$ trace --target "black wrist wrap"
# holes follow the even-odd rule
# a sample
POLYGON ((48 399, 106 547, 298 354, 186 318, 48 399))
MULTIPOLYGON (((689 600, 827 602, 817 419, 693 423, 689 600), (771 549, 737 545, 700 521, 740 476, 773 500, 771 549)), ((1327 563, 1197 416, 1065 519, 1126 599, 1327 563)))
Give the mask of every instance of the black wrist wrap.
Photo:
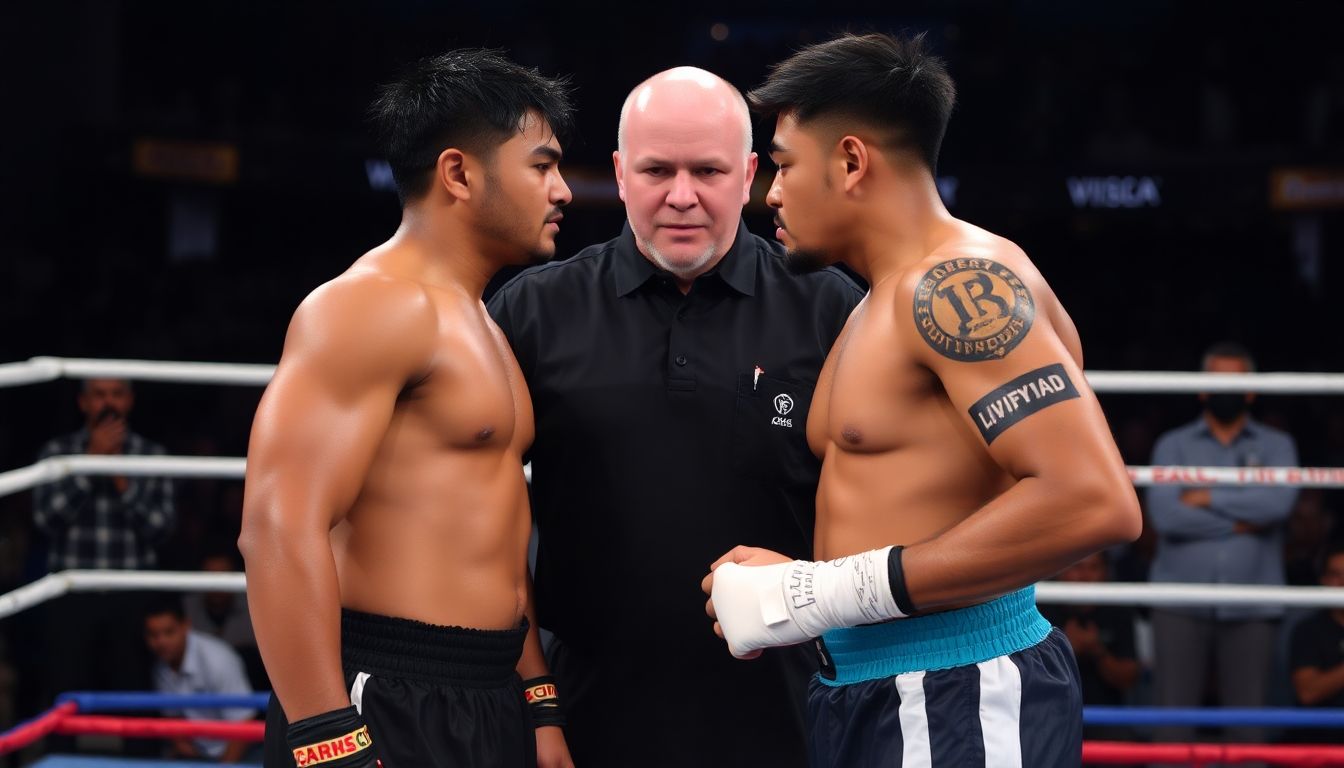
POLYGON ((898 609, 906 616, 913 615, 916 611, 908 591, 903 570, 901 554, 904 546, 893 546, 889 552, 888 563, 888 578, 892 595, 898 609))
POLYGON ((374 768, 380 764, 374 751, 367 726, 356 708, 352 706, 311 717, 289 724, 286 739, 298 768, 317 766, 324 768, 374 768))
POLYGON ((523 681, 525 699, 530 710, 535 727, 550 726, 565 726, 564 712, 557 691, 554 676, 540 676, 523 681))

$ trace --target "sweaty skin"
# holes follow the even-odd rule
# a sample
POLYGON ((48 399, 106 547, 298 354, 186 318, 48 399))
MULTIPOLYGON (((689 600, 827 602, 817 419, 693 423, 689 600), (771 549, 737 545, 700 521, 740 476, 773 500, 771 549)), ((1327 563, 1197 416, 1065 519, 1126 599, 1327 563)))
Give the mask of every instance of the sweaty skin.
MULTIPOLYGON (((1138 501, 1101 410, 1082 373, 1082 352, 1075 327, 1030 259, 1012 242, 950 216, 940 202, 928 168, 881 149, 881 142, 858 126, 852 134, 828 124, 803 125, 787 113, 778 119, 771 153, 780 167, 766 201, 777 209, 780 240, 811 261, 845 261, 873 286, 839 336, 818 379, 807 430, 810 447, 823 461, 817 500, 815 557, 824 561, 890 545, 906 545, 902 565, 911 600, 919 612, 980 603, 1049 577, 1091 552, 1139 535, 1138 501)), ((770 565, 787 559, 766 550, 739 546, 714 564, 770 565)), ((712 591, 713 572, 701 586, 712 591)))
MULTIPOLYGON (((246 556, 249 599, 259 646, 289 722, 348 706, 340 655, 340 608, 352 609, 440 625, 488 629, 514 629, 531 610, 526 554, 531 518, 521 457, 533 439, 533 415, 528 389, 510 349, 480 301, 486 283, 500 266, 553 255, 558 208, 571 198, 557 167, 560 149, 548 126, 531 114, 516 134, 497 148, 489 174, 480 159, 451 148, 441 155, 429 199, 407 207, 399 233, 306 298, 293 317, 277 372, 258 406, 249 449, 242 548, 246 556)), ((517 670, 524 677, 546 674, 534 620, 517 670)), ((536 732, 544 765, 548 746, 558 766, 569 762, 558 727, 536 732)))

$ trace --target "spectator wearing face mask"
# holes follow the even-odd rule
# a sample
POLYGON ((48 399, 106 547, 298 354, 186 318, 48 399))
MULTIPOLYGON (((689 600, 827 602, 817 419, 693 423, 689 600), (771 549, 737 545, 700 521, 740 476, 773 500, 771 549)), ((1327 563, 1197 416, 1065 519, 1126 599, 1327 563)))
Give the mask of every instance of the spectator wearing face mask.
MULTIPOLYGON (((1152 582, 1282 585, 1285 579, 1282 555, 1284 526, 1296 500, 1297 488, 1272 486, 1225 486, 1203 487, 1161 485, 1150 488, 1147 495, 1149 518, 1157 534, 1157 548, 1151 570, 1152 582)), ((1204 703, 1212 664, 1219 706, 1258 707, 1266 704, 1275 641, 1284 607, 1268 603, 1259 605, 1153 609, 1152 615, 1155 657, 1154 699, 1159 706, 1194 707, 1204 703)), ((1226 467, 1297 466, 1298 458, 1294 438, 1249 417, 1253 393, 1208 393, 1199 395, 1204 411, 1191 423, 1162 434, 1155 444, 1152 464, 1226 467)), ((1209 348, 1203 359, 1204 372, 1247 373, 1256 370, 1250 354, 1242 345, 1224 342, 1209 348)), ((1155 728, 1159 741, 1193 741, 1193 728, 1155 728)), ((1228 728, 1228 741, 1262 741, 1266 734, 1259 728, 1228 728)))

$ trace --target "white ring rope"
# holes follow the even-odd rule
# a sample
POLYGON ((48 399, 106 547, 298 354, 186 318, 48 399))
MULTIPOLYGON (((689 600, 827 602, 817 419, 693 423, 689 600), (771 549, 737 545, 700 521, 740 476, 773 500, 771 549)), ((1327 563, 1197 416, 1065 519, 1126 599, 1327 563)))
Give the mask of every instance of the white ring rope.
MULTIPOLYGON (((1042 603, 1171 606, 1256 605, 1344 608, 1344 588, 1217 584, 1077 583, 1043 582, 1037 586, 1037 600, 1042 603)), ((265 385, 276 370, 273 365, 36 357, 24 362, 0 364, 0 388, 60 379, 118 378, 167 382, 237 385, 265 385)), ((1087 371, 1088 382, 1097 393, 1146 393, 1255 392, 1270 394, 1344 394, 1344 373, 1280 373, 1224 374, 1142 371, 1087 371)), ((0 473, 0 497, 73 475, 104 475, 243 478, 246 466, 244 458, 168 456, 55 456, 23 468, 0 473)), ((0 596, 0 619, 69 592, 109 590, 245 591, 244 574, 70 570, 54 574, 0 596)), ((1237 468, 1129 466, 1128 471, 1136 486, 1161 485, 1215 486, 1284 485, 1327 488, 1344 488, 1344 468, 1278 467, 1237 468)))
POLYGON ((1192 372, 1150 371, 1085 371, 1088 382, 1097 393, 1129 393, 1133 394, 1178 393, 1255 392, 1267 394, 1344 394, 1344 374, 1283 372, 1239 374, 1192 372))
POLYGON ((1155 607, 1188 606, 1253 606, 1276 605, 1299 608, 1344 608, 1344 587, 1302 586, 1275 586, 1243 584, 1129 583, 1117 582, 1103 583, 1047 582, 1037 584, 1037 602, 1053 604, 1117 605, 1145 605, 1155 607))
POLYGON ((1326 488, 1344 488, 1344 467, 1239 467, 1207 466, 1133 466, 1127 468, 1135 486, 1174 485, 1197 487, 1228 486, 1284 486, 1326 488))
POLYGON ((9 616, 70 592, 115 590, 122 591, 149 590, 246 592, 244 573, 206 573, 198 572, 102 570, 68 570, 47 575, 36 581, 0 596, 0 619, 9 616))
POLYGON ((0 497, 70 476, 144 476, 210 478, 243 478, 245 470, 245 458, 177 456, 66 455, 49 457, 27 467, 0 473, 0 497))
MULTIPOLYGON (((245 458, 176 456, 138 456, 68 455, 50 457, 30 466, 0 473, 0 497, 70 476, 142 476, 243 479, 245 472, 245 458)), ((1248 467, 1242 468, 1202 466, 1133 466, 1127 468, 1135 486, 1174 485, 1197 487, 1232 486, 1282 486, 1328 488, 1344 488, 1344 467, 1248 467)), ((524 465, 525 476, 531 482, 531 466, 524 465)))
MULTIPOLYGON (((115 378, 201 384, 247 385, 266 385, 275 370, 274 365, 40 357, 33 357, 29 361, 0 364, 0 387, 21 385, 58 379, 115 378)), ((1099 393, 1146 393, 1257 392, 1267 394, 1344 394, 1344 373, 1303 373, 1289 372, 1234 374, 1161 371, 1089 371, 1085 374, 1093 390, 1099 393)))
MULTIPOLYGON (((1036 586, 1037 602, 1047 604, 1142 605, 1157 607, 1226 605, 1231 606, 1279 605, 1300 608, 1344 608, 1344 587, 1296 587, 1228 584, 1126 583, 1088 583, 1042 582, 1036 586)), ((156 572, 111 570, 71 570, 52 574, 0 596, 0 619, 70 592, 160 590, 189 592, 212 591, 242 593, 246 591, 244 573, 156 572)))
POLYGON ((49 381, 61 378, 81 379, 104 378, 203 384, 240 385, 266 385, 274 373, 275 365, 131 360, 108 360, 75 358, 35 357, 26 362, 0 364, 0 387, 49 381))

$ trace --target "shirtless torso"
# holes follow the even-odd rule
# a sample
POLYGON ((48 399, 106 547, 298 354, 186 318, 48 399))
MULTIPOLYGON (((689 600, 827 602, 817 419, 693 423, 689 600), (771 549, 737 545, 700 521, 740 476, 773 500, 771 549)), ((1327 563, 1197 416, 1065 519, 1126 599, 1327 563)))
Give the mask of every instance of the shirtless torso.
MULTIPOLYGON (((425 285, 391 275, 381 261, 396 261, 396 254, 374 255, 340 279, 351 284, 333 289, 354 292, 404 291, 418 305, 414 326, 383 343, 395 346, 413 371, 396 392, 386 430, 376 445, 355 502, 331 534, 343 605, 368 612, 409 618, 432 624, 497 629, 517 627, 525 606, 524 562, 530 525, 521 456, 532 441, 532 411, 526 385, 509 350, 479 301, 460 290, 425 285), (371 288, 370 282, 402 283, 371 288)), ((304 398, 321 397, 304 386, 304 398)), ((386 382, 385 400, 395 382, 386 382)), ((341 372, 328 371, 326 383, 341 372)))
POLYGON ((706 608, 734 655, 748 659, 763 649, 818 639, 820 669, 809 694, 811 763, 818 766, 968 764, 1077 765, 1081 751, 1081 711, 1074 663, 1065 641, 1037 612, 1030 586, 1091 552, 1138 536, 1138 502, 1096 398, 1086 384, 1077 330, 1037 269, 1016 244, 951 216, 938 193, 933 170, 956 90, 940 61, 926 52, 923 40, 873 34, 838 38, 806 48, 778 66, 750 99, 777 119, 770 154, 778 169, 766 201, 776 210, 777 235, 800 268, 844 262, 870 283, 870 293, 850 317, 819 376, 807 427, 810 446, 822 458, 813 561, 792 561, 770 550, 739 546, 719 559, 701 585, 712 596, 706 608), (1019 722, 1052 734, 1048 744, 1024 737, 1019 722))
POLYGON ((528 389, 509 347, 481 301, 488 282, 502 268, 552 259, 562 211, 572 196, 559 171, 560 137, 572 121, 566 86, 484 49, 461 49, 417 61, 397 81, 382 86, 370 112, 402 204, 401 224, 393 236, 307 296, 293 315, 277 370, 258 407, 250 440, 240 547, 246 561, 249 607, 274 694, 267 713, 266 764, 303 766, 331 760, 354 767, 468 764, 475 766, 566 765, 568 758, 531 608, 527 555, 530 515, 522 459, 533 438, 533 416, 528 389))
MULTIPOLYGON (((277 372, 259 406, 249 450, 248 495, 252 508, 268 506, 330 530, 325 540, 293 538, 285 558, 315 569, 325 561, 335 570, 335 582, 315 581, 319 591, 338 590, 321 605, 312 604, 300 589, 251 589, 255 610, 270 615, 276 603, 296 602, 278 613, 295 617, 294 631, 268 633, 263 643, 322 648, 332 674, 291 682, 277 669, 276 687, 288 707, 321 711, 321 697, 344 696, 341 677, 339 642, 312 646, 301 625, 316 626, 315 614, 326 614, 335 630, 340 607, 438 625, 494 629, 517 628, 526 608, 526 547, 530 521, 521 457, 534 433, 527 387, 505 342, 475 294, 434 267, 422 250, 394 241, 362 257, 349 271, 311 293, 294 315, 277 372)), ((269 577, 254 557, 248 572, 253 587, 269 577)), ((268 516, 254 513, 252 536, 268 516)), ((274 648, 277 657, 297 650, 274 648)))
POLYGON ((1017 274, 1034 301, 1034 314, 1027 332, 1037 336, 1055 335, 1064 348, 1071 378, 1081 379, 1082 353, 1073 323, 1027 258, 1012 243, 965 223, 958 233, 924 261, 881 281, 849 318, 820 375, 808 424, 808 442, 824 463, 817 497, 816 558, 826 560, 871 548, 874 541, 911 545, 945 532, 1012 486, 1017 480, 995 461, 965 409, 955 406, 938 374, 925 363, 931 346, 912 333, 916 321, 911 291, 925 273, 951 260, 954 271, 959 260, 964 267, 948 278, 952 290, 931 297, 930 304, 946 304, 955 318, 954 300, 984 324, 974 335, 992 339, 1012 318, 995 300, 1012 301, 1006 282, 994 281, 991 293, 980 295, 978 282, 987 271, 970 259, 989 259, 1017 274))

